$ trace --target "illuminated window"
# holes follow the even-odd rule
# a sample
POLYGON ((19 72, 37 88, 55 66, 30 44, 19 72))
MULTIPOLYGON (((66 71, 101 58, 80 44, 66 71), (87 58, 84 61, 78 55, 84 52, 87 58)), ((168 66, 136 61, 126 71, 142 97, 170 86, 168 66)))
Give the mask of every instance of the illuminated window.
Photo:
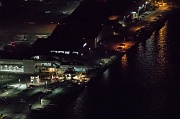
POLYGON ((70 51, 65 51, 65 54, 70 54, 70 51))

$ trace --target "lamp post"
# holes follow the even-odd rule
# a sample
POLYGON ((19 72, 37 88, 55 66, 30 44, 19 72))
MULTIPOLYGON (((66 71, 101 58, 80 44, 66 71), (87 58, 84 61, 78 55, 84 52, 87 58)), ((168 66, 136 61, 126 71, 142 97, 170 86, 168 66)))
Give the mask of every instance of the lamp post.
POLYGON ((20 78, 19 81, 19 85, 21 85, 20 82, 20 78))
POLYGON ((47 93, 47 81, 45 81, 45 93, 47 93))
POLYGON ((46 91, 47 89, 47 80, 45 83, 46 87, 46 91))

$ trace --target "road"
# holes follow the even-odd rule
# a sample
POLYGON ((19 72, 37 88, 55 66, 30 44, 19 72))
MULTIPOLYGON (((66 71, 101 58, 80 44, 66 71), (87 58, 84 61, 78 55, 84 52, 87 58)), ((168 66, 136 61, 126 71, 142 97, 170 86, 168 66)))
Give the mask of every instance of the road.
POLYGON ((22 80, 24 79, 18 80, 11 79, 7 80, 7 79, 2 80, 1 78, 0 83, 1 85, 2 83, 0 90, 0 114, 4 114, 3 115, 8 117, 11 119, 23 119, 27 117, 27 116, 31 114, 31 110, 33 108, 44 108, 41 104, 41 98, 47 96, 47 95, 51 96, 51 95, 55 96, 56 94, 59 98, 57 99, 61 98, 67 101, 65 104, 70 102, 67 102, 71 100, 72 100, 74 95, 74 97, 79 94, 76 93, 80 93, 82 86, 82 85, 77 84, 69 82, 62 82, 52 83, 48 80, 47 84, 46 81, 40 81, 40 83, 35 84, 31 84, 30 81, 22 80), (56 87, 55 90, 52 90, 51 93, 46 93, 48 88, 49 87, 56 87), (34 85, 33 87, 29 88, 28 89, 29 85, 34 85), (32 106, 31 109, 29 104, 33 105, 32 106))

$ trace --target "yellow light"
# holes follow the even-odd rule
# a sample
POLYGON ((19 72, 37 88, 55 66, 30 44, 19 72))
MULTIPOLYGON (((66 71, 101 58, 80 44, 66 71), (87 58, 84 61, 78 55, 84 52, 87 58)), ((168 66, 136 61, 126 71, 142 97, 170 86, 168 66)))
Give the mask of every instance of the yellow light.
POLYGON ((121 59, 122 67, 125 68, 127 67, 127 55, 125 54, 121 59))
POLYGON ((118 18, 118 16, 111 16, 110 15, 109 20, 117 20, 118 18))

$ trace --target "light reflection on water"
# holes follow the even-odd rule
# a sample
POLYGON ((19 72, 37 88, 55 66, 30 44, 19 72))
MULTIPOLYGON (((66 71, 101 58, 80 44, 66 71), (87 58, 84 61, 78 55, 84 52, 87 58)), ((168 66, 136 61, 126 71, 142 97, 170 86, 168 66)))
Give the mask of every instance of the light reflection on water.
POLYGON ((180 104, 179 101, 180 97, 178 92, 179 86, 176 76, 177 71, 176 62, 174 63, 175 54, 178 50, 171 46, 172 44, 172 40, 168 34, 169 22, 166 22, 164 26, 159 30, 154 32, 150 38, 145 41, 141 43, 130 52, 125 55, 115 63, 112 67, 105 71, 103 75, 95 79, 90 87, 87 87, 85 91, 73 102, 67 108, 61 117, 61 119, 101 119, 105 118, 114 119, 176 119, 170 117, 175 117, 178 111, 180 104))
POLYGON ((143 108, 142 113, 147 115, 146 116, 149 118, 161 118, 167 116, 167 93, 164 87, 166 87, 166 79, 167 81, 166 74, 168 72, 165 72, 168 66, 168 61, 165 54, 169 52, 167 50, 166 37, 167 22, 159 31, 155 31, 151 37, 145 42, 147 43, 141 43, 138 48, 137 51, 137 56, 136 54, 137 59, 135 62, 137 66, 137 76, 135 79, 137 84, 137 88, 139 88, 144 91, 138 91, 137 89, 136 93, 140 93, 142 97, 141 96, 142 101, 140 109, 141 108, 143 108))
MULTIPOLYGON (((104 109, 108 111, 101 117, 111 118, 109 117, 112 114, 117 114, 115 117, 121 118, 126 117, 136 118, 140 119, 144 118, 153 119, 159 119, 167 117, 168 105, 168 91, 169 87, 167 87, 169 78, 171 78, 171 70, 168 69, 172 67, 168 59, 170 51, 168 47, 167 40, 167 35, 168 21, 159 31, 155 31, 151 37, 144 42, 139 44, 133 51, 125 55, 111 68, 105 71, 101 79, 95 79, 97 80, 101 80, 100 82, 96 83, 93 90, 98 90, 94 94, 98 92, 98 96, 93 98, 103 101, 100 103, 108 103, 104 99, 105 96, 109 100, 113 100, 112 104, 113 106, 106 104, 104 104, 103 107, 99 107, 103 112, 103 108, 108 107, 117 111, 112 111, 109 109, 104 109), (103 96, 101 97, 100 93, 103 93, 103 96), (110 91, 103 91, 108 89, 110 91), (117 115, 120 114, 121 116, 117 115)), ((74 108, 72 113, 76 115, 76 117, 83 118, 81 117, 88 118, 87 112, 83 112, 85 109, 93 114, 90 116, 96 118, 98 113, 93 111, 90 106, 86 104, 87 102, 93 104, 97 107, 102 105, 98 104, 99 101, 93 100, 87 100, 87 98, 84 98, 85 101, 80 101, 77 99, 74 103, 76 104, 74 108), (77 108, 81 110, 83 111, 77 111, 77 108)), ((87 92, 82 94, 86 97, 93 97, 87 92)))
MULTIPOLYGON (((157 44, 158 48, 158 54, 157 59, 159 60, 157 60, 161 68, 164 67, 166 67, 168 64, 168 56, 166 56, 170 53, 168 53, 169 51, 167 41, 167 36, 166 38, 167 34, 167 21, 165 25, 163 26, 165 27, 162 27, 159 31, 159 35, 157 44)), ((161 70, 163 70, 162 68, 161 70)))
POLYGON ((128 64, 127 59, 128 61, 127 56, 125 53, 124 57, 123 55, 121 59, 122 68, 125 69, 127 68, 128 64))

